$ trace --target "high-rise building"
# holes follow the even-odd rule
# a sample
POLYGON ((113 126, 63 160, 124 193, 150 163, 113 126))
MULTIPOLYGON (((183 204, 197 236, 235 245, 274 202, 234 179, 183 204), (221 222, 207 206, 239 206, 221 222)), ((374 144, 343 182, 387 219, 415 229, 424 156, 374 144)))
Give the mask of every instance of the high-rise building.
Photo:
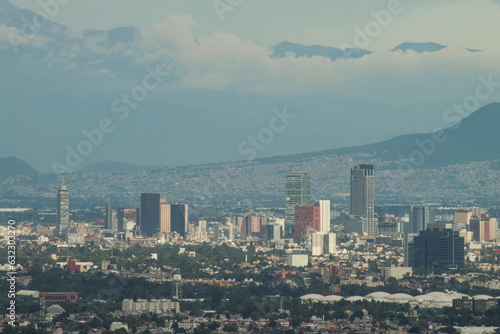
POLYGON ((436 211, 427 207, 416 207, 410 206, 409 212, 410 222, 410 233, 417 233, 421 231, 425 231, 430 225, 436 223, 436 211))
POLYGON ((122 207, 117 209, 117 227, 119 231, 125 231, 129 230, 128 226, 126 225, 130 225, 130 230, 134 227, 131 225, 139 225, 140 221, 139 222, 140 214, 140 210, 139 208, 127 207, 122 207))
POLYGON ((106 217, 105 224, 104 228, 107 229, 112 229, 112 208, 111 203, 107 203, 106 206, 106 217))
POLYGON ((464 268, 464 238, 459 236, 459 232, 452 229, 452 224, 443 224, 443 228, 434 228, 419 232, 419 235, 415 236, 413 242, 412 255, 414 268, 422 267, 427 270, 441 269, 444 270, 460 268, 464 268))
POLYGON ((362 164, 351 169, 351 196, 350 194, 351 215, 369 218, 374 217, 374 165, 362 164))
POLYGON ((472 217, 472 210, 470 209, 456 209, 455 212, 455 222, 454 220, 455 225, 459 225, 465 228, 469 223, 469 222, 472 217))
POLYGON ((351 180, 350 207, 352 219, 349 220, 359 226, 353 228, 347 227, 347 230, 359 230, 360 226, 364 234, 371 235, 376 235, 378 226, 378 221, 374 216, 374 165, 368 164, 361 164, 351 169, 351 180))
POLYGON ((308 228, 314 229, 315 231, 319 231, 320 227, 320 207, 318 206, 305 205, 295 207, 295 215, 294 238, 295 242, 299 242, 302 240, 303 234, 308 228))
POLYGON ((160 232, 160 193, 141 193, 141 211, 140 215, 141 219, 140 226, 142 234, 146 236, 152 236, 160 232))
POLYGON ((331 254, 335 253, 336 249, 336 234, 332 233, 320 232, 316 232, 312 234, 311 247, 312 256, 318 256, 327 254, 331 254))
POLYGON ((413 267, 414 263, 414 251, 413 247, 414 245, 413 243, 415 236, 419 235, 416 233, 404 233, 403 236, 404 261, 404 267, 413 267))
POLYGON ((261 226, 263 217, 258 217, 250 215, 249 215, 245 217, 244 216, 243 221, 241 227, 241 232, 240 236, 241 240, 246 240, 252 237, 260 237, 261 235, 261 226))
POLYGON ((473 233, 473 239, 477 242, 487 242, 496 241, 497 237, 498 224, 498 220, 495 218, 491 218, 486 214, 482 214, 479 216, 473 216, 470 220, 470 229, 473 233))
POLYGON ((64 177, 62 183, 58 191, 57 196, 57 229, 58 233, 62 233, 67 232, 69 225, 69 193, 67 188, 64 182, 64 177))
POLYGON ((171 206, 168 204, 164 203, 160 203, 160 233, 167 233, 171 232, 171 206))
POLYGON ((188 204, 170 204, 171 216, 171 231, 179 233, 179 235, 185 238, 188 230, 188 204))
POLYGON ((318 206, 320 207, 320 231, 326 233, 330 232, 330 201, 328 200, 320 200, 317 205, 318 206))
POLYGON ((310 194, 310 172, 293 172, 285 174, 285 230, 284 232, 285 238, 291 238, 295 236, 293 231, 295 219, 295 207, 310 204, 311 197, 310 194))

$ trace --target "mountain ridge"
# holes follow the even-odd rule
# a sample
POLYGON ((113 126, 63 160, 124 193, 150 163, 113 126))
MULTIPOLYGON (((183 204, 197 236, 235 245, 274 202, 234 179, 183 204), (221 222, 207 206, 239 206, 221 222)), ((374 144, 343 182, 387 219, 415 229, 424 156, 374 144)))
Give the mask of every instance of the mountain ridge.
MULTIPOLYGON (((262 164, 268 164, 288 162, 295 162, 313 157, 360 153, 371 154, 375 158, 387 161, 397 161, 401 163, 412 158, 425 157, 422 163, 414 159, 415 168, 426 169, 473 161, 488 161, 500 160, 500 150, 496 149, 495 143, 489 137, 479 135, 483 132, 494 133, 495 129, 500 128, 500 102, 495 102, 482 107, 464 118, 459 122, 443 130, 439 135, 435 133, 417 133, 400 135, 384 141, 368 144, 288 155, 259 158, 251 161, 262 164)), ((169 168, 169 166, 143 166, 115 161, 106 160, 83 167, 74 173, 96 173, 125 172, 158 168, 169 168)), ((176 166, 178 168, 186 168, 199 166, 222 165, 229 162, 220 162, 207 164, 176 166)), ((388 169, 399 168, 398 162, 386 167, 388 169)), ((39 173, 27 164, 23 162, 33 171, 28 170, 28 174, 39 173)), ((23 161, 16 158, 18 164, 23 161)), ((0 176, 4 176, 0 169, 0 176)), ((5 165, 5 160, 1 165, 5 165)))

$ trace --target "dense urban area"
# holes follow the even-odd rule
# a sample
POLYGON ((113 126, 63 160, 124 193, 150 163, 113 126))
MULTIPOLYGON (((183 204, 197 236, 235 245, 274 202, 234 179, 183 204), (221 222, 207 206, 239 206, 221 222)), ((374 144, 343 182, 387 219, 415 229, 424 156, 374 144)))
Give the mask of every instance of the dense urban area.
POLYGON ((375 333, 497 333, 500 326, 500 245, 498 241, 498 209, 473 206, 447 207, 433 205, 375 205, 377 174, 373 165, 361 164, 347 170, 350 187, 340 203, 310 197, 316 193, 310 172, 284 173, 281 179, 284 184, 281 207, 227 205, 216 210, 207 210, 208 205, 180 204, 163 198, 161 193, 143 192, 128 206, 107 199, 84 210, 79 197, 72 196, 71 176, 62 179, 51 204, 35 208, 3 208, 0 213, 2 219, 3 271, 1 304, 4 309, 2 328, 7 333, 375 333))

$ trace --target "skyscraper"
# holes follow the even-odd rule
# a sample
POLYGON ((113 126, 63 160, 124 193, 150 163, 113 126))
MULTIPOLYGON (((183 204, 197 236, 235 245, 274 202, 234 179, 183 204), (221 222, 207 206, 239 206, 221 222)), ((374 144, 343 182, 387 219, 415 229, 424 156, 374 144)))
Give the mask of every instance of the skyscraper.
POLYGON ((369 218, 374 217, 374 165, 361 164, 361 165, 353 167, 351 170, 351 191, 350 195, 351 215, 369 218))
POLYGON ((58 191, 57 198, 57 229, 58 233, 62 233, 68 230, 69 224, 69 193, 65 184, 64 183, 64 177, 62 183, 58 191))
POLYGON ((146 236, 151 236, 155 234, 160 232, 160 193, 141 193, 141 211, 140 209, 141 224, 140 226, 142 234, 146 236))
POLYGON ((310 172, 295 172, 293 173, 286 173, 285 178, 285 229, 284 234, 285 238, 294 238, 295 211, 295 207, 310 204, 310 172))
POLYGON ((107 203, 106 206, 106 217, 105 224, 104 228, 107 229, 112 229, 112 210, 111 203, 107 203))
MULTIPOLYGON (((361 230, 364 234, 371 235, 377 235, 378 220, 374 216, 374 165, 368 164, 361 164, 351 169, 351 191, 350 195, 351 215, 349 222, 359 225, 354 230, 361 230)), ((346 229, 349 230, 350 226, 346 229)))
POLYGON ((320 200, 317 205, 318 206, 320 207, 320 231, 322 232, 326 232, 326 233, 330 232, 330 201, 328 200, 320 200))
POLYGON ((161 203, 160 206, 160 232, 163 233, 167 233, 171 232, 171 207, 170 205, 165 203, 161 203))
POLYGON ((427 207, 416 207, 410 206, 409 214, 410 222, 410 233, 417 233, 421 231, 425 231, 430 224, 434 224, 436 219, 436 211, 427 207))
POLYGON ((188 204, 170 204, 171 218, 171 231, 179 233, 183 237, 185 238, 188 230, 188 204))
POLYGON ((310 228, 316 231, 320 230, 320 206, 303 205, 305 206, 297 206, 295 209, 295 215, 294 238, 295 242, 299 243, 302 239, 304 231, 310 228))
POLYGON ((138 225, 139 223, 140 213, 140 209, 138 208, 126 207, 121 207, 123 208, 118 208, 117 214, 118 222, 118 226, 117 226, 119 231, 124 231, 128 230, 127 226, 130 222, 130 224, 138 225))
POLYGON ((429 229, 419 232, 419 235, 415 236, 413 242, 413 247, 408 250, 414 253, 409 256, 413 259, 413 268, 423 267, 427 270, 440 269, 445 270, 464 267, 464 238, 459 236, 459 232, 452 229, 452 224, 444 224, 442 228, 429 229))

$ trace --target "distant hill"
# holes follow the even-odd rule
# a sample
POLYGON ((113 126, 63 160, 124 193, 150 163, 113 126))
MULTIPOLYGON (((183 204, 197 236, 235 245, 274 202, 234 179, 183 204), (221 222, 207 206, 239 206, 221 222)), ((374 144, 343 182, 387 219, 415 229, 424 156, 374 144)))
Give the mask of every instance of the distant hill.
POLYGON ((432 168, 473 161, 492 161, 500 159, 500 150, 496 136, 500 127, 500 103, 492 103, 479 109, 458 123, 444 130, 437 143, 433 138, 433 133, 419 134, 411 134, 398 136, 389 140, 377 143, 308 153, 259 159, 260 163, 276 163, 300 161, 307 158, 326 155, 336 155, 362 153, 374 154, 374 158, 389 161, 398 161, 404 159, 408 159, 411 155, 417 158, 423 154, 425 160, 417 167, 424 168, 432 168), (412 154, 412 152, 422 152, 412 154))
POLYGON ((39 172, 20 159, 13 157, 9 157, 5 158, 0 158, 0 177, 7 177, 21 175, 32 175, 39 174, 39 172))
POLYGON ((122 172, 127 172, 140 170, 154 168, 147 166, 142 166, 131 164, 114 161, 104 161, 92 164, 91 164, 80 169, 76 172, 83 173, 101 173, 122 172))
POLYGON ((399 45, 390 51, 394 52, 400 50, 404 52, 410 50, 414 51, 418 53, 429 52, 435 52, 443 49, 447 47, 446 46, 435 43, 430 42, 424 43, 416 43, 406 42, 399 45))
POLYGON ((287 42, 286 41, 276 45, 271 48, 273 52, 272 55, 273 57, 280 58, 286 57, 287 53, 293 53, 297 57, 307 57, 320 56, 324 57, 329 58, 333 61, 338 59, 359 58, 372 53, 373 52, 361 49, 353 48, 349 48, 344 50, 333 47, 327 47, 318 45, 306 46, 299 44, 287 42))

